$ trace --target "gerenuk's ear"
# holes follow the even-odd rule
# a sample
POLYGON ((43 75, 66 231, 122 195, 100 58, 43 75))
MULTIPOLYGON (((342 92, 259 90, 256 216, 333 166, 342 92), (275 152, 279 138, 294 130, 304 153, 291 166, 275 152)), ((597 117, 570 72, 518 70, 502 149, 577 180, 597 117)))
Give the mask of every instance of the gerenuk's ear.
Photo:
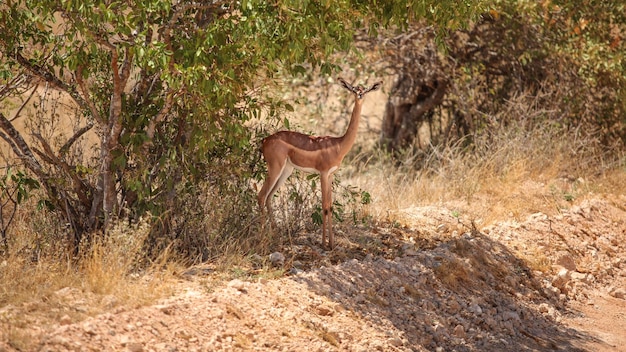
POLYGON ((342 78, 340 77, 339 76, 338 80, 342 85, 345 88, 352 92, 356 91, 355 90, 355 88, 342 78))
POLYGON ((383 81, 378 81, 380 82, 376 82, 373 86, 372 84, 372 87, 368 89, 368 93, 370 91, 374 91, 380 89, 382 87, 383 81))

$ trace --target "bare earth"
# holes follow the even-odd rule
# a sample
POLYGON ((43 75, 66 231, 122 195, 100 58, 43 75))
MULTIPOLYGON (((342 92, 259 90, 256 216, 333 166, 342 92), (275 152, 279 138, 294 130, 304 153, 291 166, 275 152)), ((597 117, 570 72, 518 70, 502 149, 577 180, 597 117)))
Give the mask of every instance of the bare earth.
POLYGON ((244 280, 219 281, 210 268, 194 268, 182 276, 177 294, 150 306, 130 308, 108 296, 110 309, 106 313, 79 318, 73 312, 88 309, 79 290, 62 289, 48 299, 64 302, 57 322, 43 323, 36 319, 37 301, 29 306, 0 308, 0 316, 5 323, 14 320, 33 322, 12 327, 10 323, 0 326, 0 351, 28 350, 39 351, 230 351, 249 350, 272 351, 626 351, 626 197, 605 197, 583 201, 556 215, 532 214, 524 220, 504 222, 478 229, 443 206, 417 207, 401 211, 402 225, 372 228, 344 227, 346 233, 338 232, 339 248, 330 253, 318 249, 319 235, 312 234, 296 239, 291 247, 284 249, 286 275, 276 279, 257 278, 244 280), (31 337, 30 341, 18 347, 8 343, 11 334, 31 337))

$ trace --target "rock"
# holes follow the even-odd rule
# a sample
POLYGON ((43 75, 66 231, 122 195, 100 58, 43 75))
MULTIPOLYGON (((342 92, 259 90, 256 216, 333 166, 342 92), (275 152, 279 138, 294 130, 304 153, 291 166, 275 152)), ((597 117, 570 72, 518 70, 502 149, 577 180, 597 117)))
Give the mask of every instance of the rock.
POLYGON ((553 277, 552 281, 552 285, 557 288, 559 288, 562 292, 565 285, 566 283, 570 281, 571 277, 570 272, 569 270, 563 267, 562 267, 557 274, 553 277))
POLYGON ((458 301, 454 299, 450 301, 448 309, 451 314, 455 314, 459 312, 461 308, 461 307, 458 301))
POLYGON ((320 305, 316 307, 315 308, 315 313, 321 316, 330 316, 334 315, 335 311, 331 308, 325 305, 320 305))
POLYGON ((493 317, 488 316, 488 317, 484 319, 484 323, 491 329, 495 329, 499 326, 498 325, 496 321, 493 317))
POLYGON ((254 254, 250 256, 250 261, 255 268, 259 268, 263 266, 264 258, 258 254, 254 254))
POLYGON ((119 301, 118 301, 117 297, 116 297, 112 295, 106 295, 102 297, 101 302, 101 303, 105 308, 110 310, 111 309, 118 305, 119 301))
POLYGON ((59 323, 61 325, 68 325, 72 323, 72 320, 70 316, 66 314, 60 318, 59 323))
POLYGON ((482 314, 482 310, 480 306, 476 303, 472 303, 468 308, 468 311, 474 314, 474 315, 478 315, 482 314))
POLYGON ((143 352, 144 350, 142 344, 138 343, 129 343, 126 347, 129 352, 143 352))
POLYGON ((245 293, 247 292, 246 287, 246 283, 241 280, 237 279, 233 279, 226 285, 239 291, 240 292, 245 293))
POLYGON ((404 251, 404 254, 405 256, 414 257, 419 255, 419 252, 414 249, 410 248, 404 251))
POLYGON ((390 345, 396 347, 400 347, 404 345, 402 339, 395 337, 392 338, 388 340, 388 341, 390 345))
POLYGON ((466 334, 465 329, 463 325, 459 324, 460 325, 456 325, 453 331, 453 335, 456 337, 463 339, 467 338, 466 337, 466 334))
POLYGON ((285 261, 285 257, 282 253, 278 252, 274 252, 269 255, 269 259, 272 265, 276 267, 281 267, 283 266, 285 261))
POLYGON ((571 279, 575 281, 583 282, 587 282, 587 274, 582 273, 574 271, 570 273, 571 279))
POLYGON ((519 322, 521 321, 520 317, 518 313, 513 311, 507 311, 503 313, 502 314, 502 320, 505 321, 510 321, 519 322))
POLYGON ((97 330, 95 325, 91 322, 85 322, 83 326, 83 331, 87 334, 93 336, 97 334, 97 330))
POLYGON ((441 341, 444 339, 449 337, 449 335, 448 331, 445 326, 441 325, 437 323, 434 327, 434 335, 436 340, 441 341))
POLYGON ((610 290, 609 294, 613 297, 620 299, 626 299, 626 289, 622 288, 614 288, 610 290))
POLYGON ((557 258, 555 262, 555 264, 559 265, 571 271, 576 271, 576 265, 575 261, 569 252, 560 252, 558 253, 557 254, 557 258))
POLYGON ((167 315, 173 315, 176 308, 170 305, 156 305, 155 308, 156 308, 163 313, 167 315))
POLYGON ((298 275, 304 273, 304 271, 300 269, 293 267, 290 269, 289 270, 289 274, 292 275, 298 275))

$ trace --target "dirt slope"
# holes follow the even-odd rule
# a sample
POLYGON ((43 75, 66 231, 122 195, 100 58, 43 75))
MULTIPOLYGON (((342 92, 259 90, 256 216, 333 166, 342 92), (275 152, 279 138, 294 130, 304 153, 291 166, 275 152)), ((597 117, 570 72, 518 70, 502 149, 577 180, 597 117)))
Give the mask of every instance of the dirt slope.
MULTIPOLYGON (((77 290, 65 289, 56 293, 55 299, 66 301, 67 312, 55 324, 3 326, 0 335, 0 351, 26 350, 41 351, 225 351, 248 350, 273 351, 626 351, 626 197, 588 200, 556 216, 537 213, 520 222, 510 221, 478 230, 443 207, 410 208, 402 212, 407 226, 401 228, 355 229, 348 234, 338 234, 340 247, 329 254, 317 248, 317 235, 305 235, 284 251, 289 275, 276 279, 217 281, 209 269, 197 268, 180 281, 178 294, 155 305, 132 309, 112 299, 109 312, 75 322, 70 313, 85 304, 77 290), (8 334, 30 335, 31 341, 20 346, 9 345, 8 334)), ((24 307, 3 307, 0 312, 5 322, 30 312, 24 307)))

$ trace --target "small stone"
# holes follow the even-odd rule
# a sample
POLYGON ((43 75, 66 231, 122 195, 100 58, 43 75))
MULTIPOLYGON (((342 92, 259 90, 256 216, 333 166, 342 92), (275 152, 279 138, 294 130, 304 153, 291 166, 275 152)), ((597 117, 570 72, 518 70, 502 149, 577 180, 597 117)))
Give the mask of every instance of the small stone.
POLYGON ((574 271, 575 272, 571 272, 571 279, 575 281, 579 281, 586 282, 587 280, 587 274, 582 273, 574 271))
POLYGON ((492 329, 498 328, 497 327, 498 325, 496 321, 493 317, 487 316, 484 321, 487 326, 492 329))
POLYGON ((255 268, 259 268, 262 267, 263 263, 263 257, 258 254, 254 254, 250 256, 250 261, 255 268))
POLYGON ((67 315, 62 316, 59 321, 60 325, 68 325, 72 323, 72 320, 70 316, 66 314, 67 315))
POLYGON ((410 248, 404 251, 404 255, 410 257, 418 256, 419 254, 419 252, 414 249, 410 248))
POLYGON ((571 278, 570 272, 567 268, 563 267, 562 267, 557 274, 552 280, 552 285, 562 290, 567 282, 569 282, 571 278))
POLYGON ((611 296, 620 299, 626 299, 626 289, 622 288, 613 288, 609 293, 611 296))
POLYGON ((269 255, 269 259, 272 265, 276 267, 281 267, 283 266, 285 261, 285 257, 282 253, 278 252, 274 252, 269 255))
POLYGON ((289 270, 289 274, 295 276, 304 273, 304 271, 300 269, 293 267, 290 269, 289 270))
POLYGON ((320 305, 315 308, 315 312, 317 315, 324 316, 330 316, 334 315, 335 311, 331 308, 325 305, 320 305))
POLYGON ((390 345, 395 347, 399 347, 403 346, 404 343, 403 342, 400 338, 394 337, 390 339, 388 341, 390 345))
POLYGON ((557 260, 556 258, 555 264, 559 265, 571 271, 576 271, 576 265, 575 261, 570 253, 566 252, 562 251, 564 252, 559 252, 557 255, 557 260))
POLYGON ((459 312, 461 308, 461 307, 458 301, 454 299, 450 301, 449 306, 449 312, 453 314, 455 314, 459 312))
POLYGON ((511 321, 520 322, 521 320, 518 313, 517 313, 513 311, 507 311, 502 314, 502 319, 505 321, 511 321))
POLYGON ((130 352, 143 352, 144 349, 143 348, 142 344, 132 342, 134 343, 129 343, 127 346, 127 350, 130 352))
POLYGON ((175 310, 173 306, 169 305, 160 305, 156 306, 156 308, 166 315, 173 315, 175 310))
POLYGON ((478 315, 482 314, 482 310, 480 306, 476 303, 474 303, 470 305, 468 309, 469 311, 470 312, 476 315, 478 315))
POLYGON ((118 301, 117 297, 116 297, 112 295, 107 295, 103 297, 102 296, 101 303, 106 309, 111 309, 118 305, 119 301, 118 301))
POLYGON ((121 346, 126 346, 131 343, 129 336, 125 335, 119 335, 118 340, 121 346))
POLYGON ((465 329, 463 325, 459 324, 460 325, 456 325, 453 331, 453 335, 457 337, 462 339, 466 338, 466 334, 465 329))
POLYGON ((83 331, 87 334, 92 336, 97 334, 96 329, 92 323, 90 322, 88 322, 83 325, 83 331))
POLYGON ((237 279, 232 279, 227 285, 227 286, 235 289, 243 293, 247 292, 246 291, 246 283, 241 280, 237 279))

